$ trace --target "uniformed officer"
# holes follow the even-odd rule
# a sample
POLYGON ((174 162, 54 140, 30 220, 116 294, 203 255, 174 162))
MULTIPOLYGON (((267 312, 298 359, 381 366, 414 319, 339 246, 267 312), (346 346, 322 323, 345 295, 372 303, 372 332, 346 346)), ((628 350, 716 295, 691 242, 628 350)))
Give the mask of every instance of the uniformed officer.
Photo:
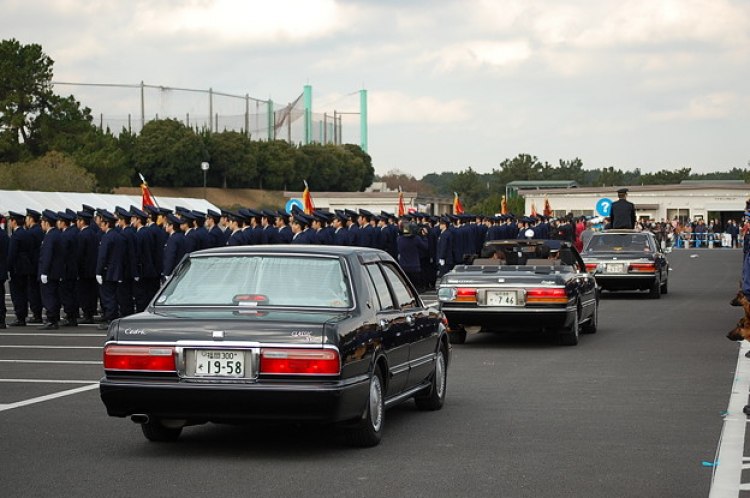
POLYGON ((3 225, 0 229, 0 329, 7 329, 6 316, 7 310, 5 302, 5 282, 7 281, 8 271, 7 260, 8 262, 9 238, 3 225))
POLYGON ((311 221, 307 216, 300 212, 298 212, 293 217, 291 225, 291 229, 294 235, 291 244, 312 244, 308 233, 308 228, 311 221))
POLYGON ((30 278, 36 278, 36 268, 33 263, 34 240, 24 226, 25 214, 9 211, 9 224, 12 230, 7 257, 7 268, 10 278, 10 283, 9 287, 16 320, 9 325, 14 326, 25 326, 28 313, 29 300, 28 295, 30 278))
POLYGON ((427 242, 422 231, 414 221, 413 223, 404 224, 400 235, 397 241, 398 253, 398 262, 414 285, 418 292, 422 292, 426 289, 426 284, 423 280, 420 263, 421 255, 427 251, 427 242))
POLYGON ((59 216, 51 210, 44 210, 41 219, 41 228, 44 232, 44 236, 40 250, 40 254, 38 274, 40 285, 42 304, 45 310, 48 323, 38 328, 41 330, 53 330, 58 329, 59 325, 61 303, 59 298, 60 282, 65 274, 65 249, 60 231, 56 226, 59 216))
POLYGON ((145 223, 149 216, 143 211, 132 205, 129 211, 133 214, 136 243, 135 270, 135 274, 133 286, 133 293, 135 304, 135 312, 143 312, 159 288, 159 277, 154 260, 156 256, 156 251, 152 244, 152 238, 145 223))
POLYGON ((119 317, 125 317, 131 315, 135 312, 134 289, 135 278, 137 273, 136 268, 137 251, 136 234, 135 228, 131 226, 131 222, 132 216, 130 211, 118 206, 115 211, 117 218, 117 225, 126 241, 126 251, 122 267, 123 269, 123 277, 118 283, 118 291, 117 296, 119 312, 119 317))
POLYGON ((163 253, 168 235, 163 226, 163 220, 167 215, 171 213, 171 210, 150 205, 147 205, 145 210, 149 215, 149 220, 147 223, 148 232, 151 236, 151 240, 154 251, 154 262, 158 274, 161 275, 162 271, 163 257, 163 253))
POLYGON ((230 246, 238 246, 245 245, 243 229, 244 225, 244 216, 234 212, 228 211, 227 216, 231 233, 227 243, 230 246))
POLYGON ((61 280, 59 290, 59 298, 66 316, 66 320, 62 321, 62 326, 75 327, 78 325, 79 312, 78 293, 77 287, 78 281, 78 229, 75 225, 76 215, 69 212, 59 212, 57 226, 61 233, 65 256, 64 264, 65 266, 63 279, 61 280))
POLYGON ((334 232, 333 235, 333 241, 334 245, 346 246, 350 245, 349 242, 349 232, 347 229, 346 224, 348 219, 341 210, 337 210, 333 223, 334 232))
POLYGON ((226 218, 223 214, 210 209, 209 208, 205 221, 205 226, 208 231, 210 239, 210 247, 221 247, 226 245, 228 236, 228 234, 226 237, 223 229, 222 220, 226 220, 226 218))
POLYGON ((263 209, 262 212, 263 216, 261 220, 262 227, 263 229, 261 243, 274 245, 279 244, 279 230, 274 226, 275 224, 276 213, 268 209, 263 209))
POLYGON ((115 215, 105 210, 99 210, 99 226, 103 234, 101 238, 97 259, 96 279, 100 286, 100 296, 105 321, 96 327, 100 330, 106 330, 110 322, 118 317, 118 282, 122 280, 124 275, 123 266, 127 251, 127 242, 124 236, 114 229, 117 222, 115 215))
POLYGON ((183 226, 183 221, 173 214, 168 214, 165 220, 166 232, 168 235, 164 249, 163 254, 164 259, 162 267, 162 279, 166 279, 170 276, 177 265, 182 259, 186 253, 185 244, 185 238, 179 227, 183 226))
POLYGON ((440 218, 439 222, 440 232, 438 239, 436 255, 437 263, 437 276, 441 277, 451 271, 455 265, 454 263, 453 244, 453 231, 451 221, 445 216, 440 218))
POLYGON ((279 234, 279 243, 284 244, 288 244, 292 242, 293 234, 289 225, 290 214, 284 210, 277 210, 277 216, 275 220, 275 225, 278 230, 279 234))
POLYGON ((180 221, 180 229, 184 235, 184 251, 189 254, 200 249, 200 241, 197 233, 194 227, 194 219, 193 214, 185 211, 179 213, 180 221))
POLYGON ((627 201, 628 188, 622 188, 617 191, 618 196, 618 200, 612 204, 610 212, 610 224, 612 229, 634 229, 636 220, 635 207, 633 203, 627 201))
POLYGON ((42 304, 40 286, 37 273, 41 246, 44 236, 44 232, 39 224, 41 215, 38 211, 31 209, 27 209, 27 214, 25 220, 27 231, 31 236, 33 243, 32 260, 31 262, 35 270, 34 274, 29 278, 28 293, 29 304, 33 317, 27 323, 42 324, 42 304))
POLYGON ((98 290, 96 278, 96 271, 99 243, 98 234, 102 232, 98 225, 96 231, 92 228, 97 224, 93 223, 94 215, 86 211, 77 211, 78 241, 77 265, 78 273, 78 301, 83 316, 79 323, 88 324, 93 324, 97 308, 98 296, 98 290))
POLYGON ((195 219, 193 224, 199 243, 199 250, 206 249, 212 247, 212 243, 211 238, 208 231, 205 227, 206 214, 199 211, 193 210, 191 213, 195 219))

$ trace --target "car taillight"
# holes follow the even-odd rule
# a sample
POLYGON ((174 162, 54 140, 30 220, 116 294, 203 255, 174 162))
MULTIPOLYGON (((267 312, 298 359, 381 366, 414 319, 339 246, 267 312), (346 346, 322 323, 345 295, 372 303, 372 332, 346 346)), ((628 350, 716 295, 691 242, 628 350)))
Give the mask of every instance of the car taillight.
POLYGON ((106 370, 135 371, 155 371, 159 372, 176 371, 175 356, 174 348, 170 347, 148 346, 129 346, 109 345, 104 350, 104 367, 106 370))
POLYGON ((633 263, 629 265, 629 271, 642 272, 655 272, 655 263, 633 263))
POLYGON ((526 293, 526 303, 567 303, 568 299, 566 291, 564 288, 540 288, 538 289, 528 289, 526 293))
POLYGON ((340 373, 340 364, 338 352, 330 349, 320 350, 265 348, 260 352, 260 374, 306 374, 335 375, 340 373))
POLYGON ((599 264, 593 263, 586 263, 586 269, 588 272, 592 272, 596 270, 598 265, 599 264))
POLYGON ((477 302, 477 292, 476 288, 456 288, 456 294, 455 301, 466 302, 477 302))

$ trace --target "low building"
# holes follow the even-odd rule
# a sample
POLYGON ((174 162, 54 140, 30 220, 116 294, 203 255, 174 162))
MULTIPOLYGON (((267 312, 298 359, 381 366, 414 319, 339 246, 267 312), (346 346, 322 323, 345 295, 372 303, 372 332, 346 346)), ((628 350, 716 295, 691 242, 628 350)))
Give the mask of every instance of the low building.
MULTIPOLYGON (((729 218, 740 221, 750 194, 750 185, 736 182, 686 182, 678 185, 655 185, 629 186, 628 200, 635 204, 637 217, 652 220, 672 220, 676 218, 683 220, 720 220, 723 225, 729 218)), ((531 213, 532 203, 539 214, 543 211, 546 197, 555 216, 560 216, 571 213, 575 216, 601 216, 605 214, 606 206, 617 200, 617 190, 624 186, 615 187, 583 187, 563 189, 531 189, 519 190, 519 194, 524 196, 526 213, 531 213)))
MULTIPOLYGON (((332 211, 339 209, 364 209, 376 214, 385 211, 391 213, 398 213, 399 191, 374 191, 372 192, 312 192, 311 195, 316 209, 332 211)), ((415 192, 402 192, 406 211, 419 211, 434 215, 453 213, 453 198, 437 196, 415 192)), ((284 192, 284 196, 288 199, 302 202, 302 192, 284 192)))

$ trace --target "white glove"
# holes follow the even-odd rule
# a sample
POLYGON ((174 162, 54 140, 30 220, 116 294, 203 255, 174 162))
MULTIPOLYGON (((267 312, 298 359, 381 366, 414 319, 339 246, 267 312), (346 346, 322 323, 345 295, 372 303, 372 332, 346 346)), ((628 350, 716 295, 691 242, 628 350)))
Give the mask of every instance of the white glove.
POLYGON ((103 283, 103 276, 101 275, 96 275, 96 279, 99 285, 102 285, 103 283))
POLYGON ((137 282, 141 281, 140 280, 140 277, 134 277, 134 281, 137 282))
POLYGON ((48 282, 48 276, 43 274, 41 276, 41 283, 43 284, 47 284, 48 282))
POLYGON ((446 265, 445 264, 445 260, 444 259, 440 259, 439 261, 439 265, 442 266, 446 265))

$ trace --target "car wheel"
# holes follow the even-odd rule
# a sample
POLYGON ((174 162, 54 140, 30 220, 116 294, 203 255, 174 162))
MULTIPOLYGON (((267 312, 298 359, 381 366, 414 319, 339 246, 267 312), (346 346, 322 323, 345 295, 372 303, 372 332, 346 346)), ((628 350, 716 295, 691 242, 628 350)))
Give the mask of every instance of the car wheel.
POLYGON ((431 387, 428 395, 415 397, 416 406, 421 410, 438 410, 442 408, 446 396, 447 376, 447 365, 445 347, 441 345, 436 356, 434 369, 431 387))
POLYGON ((668 294, 668 280, 664 282, 663 282, 661 286, 661 294, 668 294))
POLYGON ((649 298, 654 299, 659 299, 661 295, 661 286, 660 282, 658 278, 655 278, 654 282, 652 286, 649 291, 649 298))
POLYGON ((451 344, 464 344, 466 340, 467 335, 467 331, 464 327, 459 325, 459 326, 455 328, 451 327, 449 331, 449 340, 451 344))
POLYGON ((587 322, 582 326, 581 332, 588 334, 593 334, 597 332, 598 324, 598 301, 595 300, 594 304, 594 308, 591 316, 587 322))
POLYGON ((370 447, 378 445, 381 440, 384 420, 385 409, 383 393, 383 389, 382 374, 377 367, 371 378, 370 382, 368 402, 365 411, 364 417, 358 422, 356 426, 346 429, 344 435, 347 443, 352 446, 361 447, 370 447))
POLYGON ((156 420, 151 420, 145 423, 141 424, 141 428, 144 435, 149 441, 156 442, 169 442, 176 441, 182 433, 182 427, 176 428, 170 428, 163 426, 159 420, 156 420))
POLYGON ((572 324, 568 327, 563 329, 559 336, 560 343, 563 345, 574 346, 578 344, 579 336, 579 327, 580 329, 578 309, 575 309, 573 316, 572 324))

